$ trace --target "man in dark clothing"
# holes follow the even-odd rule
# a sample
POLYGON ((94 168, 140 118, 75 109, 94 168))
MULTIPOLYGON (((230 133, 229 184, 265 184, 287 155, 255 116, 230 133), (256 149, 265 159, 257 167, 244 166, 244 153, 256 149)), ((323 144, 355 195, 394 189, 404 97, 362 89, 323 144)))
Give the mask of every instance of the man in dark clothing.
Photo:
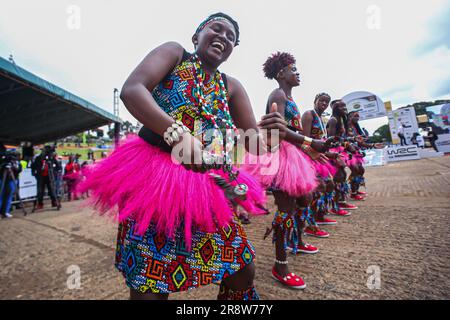
POLYGON ((433 130, 429 130, 428 135, 428 136, 430 143, 436 152, 438 152, 438 150, 435 142, 437 142, 435 141, 439 139, 438 138, 436 134, 435 134, 433 130))
POLYGON ((18 176, 22 170, 22 166, 18 160, 18 155, 15 153, 8 153, 5 151, 0 154, 0 213, 2 218, 11 218, 12 216, 10 213, 12 201, 18 187, 17 182, 18 176))
POLYGON ((36 209, 43 209, 43 199, 46 186, 51 199, 53 208, 58 206, 56 199, 56 190, 54 190, 55 186, 56 178, 56 173, 61 170, 62 170, 61 166, 55 157, 55 153, 54 149, 49 146, 45 146, 42 152, 34 161, 32 165, 32 175, 36 178, 38 190, 37 189, 38 198, 37 200, 38 204, 36 209))

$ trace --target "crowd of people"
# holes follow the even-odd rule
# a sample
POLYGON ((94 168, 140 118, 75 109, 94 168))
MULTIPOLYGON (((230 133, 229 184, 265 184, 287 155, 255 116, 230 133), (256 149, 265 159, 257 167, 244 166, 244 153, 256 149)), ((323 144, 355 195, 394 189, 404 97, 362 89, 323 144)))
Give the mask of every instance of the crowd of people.
POLYGON ((33 197, 34 203, 33 211, 44 209, 44 196, 47 194, 51 201, 51 207, 60 209, 62 200, 67 196, 67 201, 78 200, 78 195, 74 194, 76 186, 79 182, 83 180, 83 172, 88 163, 86 160, 80 164, 80 154, 69 155, 67 164, 63 165, 62 157, 58 156, 54 146, 47 145, 42 149, 40 154, 34 157, 24 154, 20 158, 20 153, 16 151, 8 151, 2 144, 0 152, 2 155, 0 173, 0 212, 2 218, 13 218, 11 212, 14 207, 12 203, 16 203, 16 209, 23 205, 20 201, 19 189, 21 174, 24 169, 31 169, 31 174, 36 180, 36 197, 33 197))
POLYGON ((274 218, 264 237, 273 233, 274 253, 273 277, 283 285, 293 289, 303 289, 306 285, 302 278, 288 267, 288 252, 318 254, 318 248, 304 240, 304 235, 322 238, 331 236, 322 226, 338 224, 330 215, 345 217, 357 208, 350 200, 363 201, 367 194, 359 188, 364 185, 364 149, 383 148, 382 144, 369 143, 366 132, 360 128, 358 112, 348 113, 344 102, 321 92, 315 97, 313 109, 302 114, 292 95, 292 89, 301 85, 295 59, 291 54, 278 52, 269 57, 263 67, 265 76, 276 81, 278 86, 269 95, 265 115, 257 123, 247 92, 238 80, 217 70, 230 56, 234 47, 239 44, 239 26, 230 16, 220 13, 210 16, 199 25, 192 38, 195 52, 190 54, 177 42, 166 43, 151 51, 130 75, 122 88, 121 98, 127 108, 143 126, 138 135, 129 137, 107 158, 93 166, 79 187, 80 191, 92 190, 91 201, 101 214, 118 215, 119 224, 116 251, 116 268, 123 274, 132 299, 167 299, 169 294, 213 283, 219 284, 218 300, 259 299, 254 284, 256 253, 239 219, 237 209, 250 214, 273 213, 274 218), (234 154, 239 145, 245 147, 244 163, 236 164, 234 154), (267 210, 266 191, 271 191, 275 199, 276 211, 267 210), (332 115, 326 124, 322 115, 331 104, 332 115))

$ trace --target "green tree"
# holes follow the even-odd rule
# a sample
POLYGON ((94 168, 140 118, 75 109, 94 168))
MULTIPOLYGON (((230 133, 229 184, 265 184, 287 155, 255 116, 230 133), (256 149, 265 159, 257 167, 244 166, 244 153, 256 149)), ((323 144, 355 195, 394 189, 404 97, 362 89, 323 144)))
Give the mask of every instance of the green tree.
POLYGON ((417 102, 403 107, 401 108, 408 107, 414 107, 416 114, 417 115, 421 115, 426 114, 426 108, 430 106, 438 105, 443 104, 450 103, 450 100, 437 100, 433 102, 432 101, 424 102, 417 102))
POLYGON ((378 142, 384 142, 382 141, 392 142, 392 139, 389 126, 390 125, 386 124, 375 130, 373 136, 370 137, 371 142, 377 143, 378 142))

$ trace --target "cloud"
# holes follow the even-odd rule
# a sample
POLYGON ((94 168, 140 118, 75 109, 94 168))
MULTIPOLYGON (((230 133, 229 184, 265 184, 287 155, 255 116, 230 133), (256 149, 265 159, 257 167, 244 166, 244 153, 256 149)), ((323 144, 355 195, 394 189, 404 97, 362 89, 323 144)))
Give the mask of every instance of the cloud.
POLYGON ((419 56, 429 53, 438 48, 443 47, 449 50, 450 46, 450 2, 447 2, 446 4, 438 14, 438 15, 430 20, 427 26, 427 31, 423 37, 422 41, 413 49, 413 53, 419 56))
POLYGON ((412 89, 413 89, 414 85, 411 83, 407 83, 409 84, 404 84, 381 92, 380 95, 383 96, 389 97, 396 96, 403 93, 408 92, 412 89))
POLYGON ((432 94, 437 97, 441 97, 445 95, 450 95, 450 76, 436 84, 436 85, 432 90, 432 94))

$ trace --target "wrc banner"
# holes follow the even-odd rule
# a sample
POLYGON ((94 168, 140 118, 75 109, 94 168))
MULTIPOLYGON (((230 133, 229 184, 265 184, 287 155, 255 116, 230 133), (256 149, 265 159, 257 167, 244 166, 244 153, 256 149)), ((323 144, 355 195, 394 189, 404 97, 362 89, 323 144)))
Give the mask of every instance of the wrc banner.
POLYGON ((385 155, 387 162, 391 162, 409 160, 417 160, 421 158, 419 152, 419 148, 415 145, 400 146, 398 145, 393 145, 389 146, 384 149, 385 155))

